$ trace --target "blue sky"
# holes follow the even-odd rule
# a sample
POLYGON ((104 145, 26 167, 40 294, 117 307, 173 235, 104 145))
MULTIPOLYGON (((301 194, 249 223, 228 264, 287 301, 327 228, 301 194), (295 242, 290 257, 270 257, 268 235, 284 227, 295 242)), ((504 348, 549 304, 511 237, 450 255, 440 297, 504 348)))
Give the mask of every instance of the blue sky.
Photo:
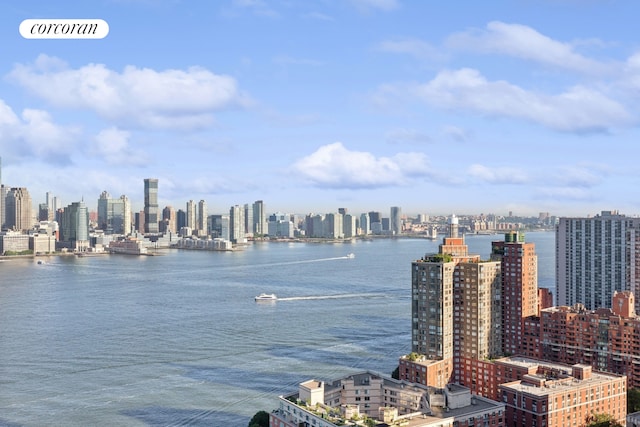
POLYGON ((631 216, 639 213, 640 34, 636 31, 640 5, 637 1, 593 0, 424 1, 392 0, 222 0, 218 1, 122 0, 65 3, 27 0, 0 7, 0 143, 4 184, 28 187, 35 204, 43 202, 47 190, 67 204, 83 198, 93 210, 103 189, 116 198, 125 193, 139 210, 142 206, 144 177, 158 177, 160 204, 183 208, 188 200, 206 200, 212 213, 228 212, 229 206, 264 199, 268 212, 332 212, 343 206, 355 213, 401 206, 404 213, 468 213, 585 215, 615 208, 631 216), (109 23, 109 36, 100 40, 38 40, 22 38, 17 30, 22 20, 38 18, 100 18, 109 23))

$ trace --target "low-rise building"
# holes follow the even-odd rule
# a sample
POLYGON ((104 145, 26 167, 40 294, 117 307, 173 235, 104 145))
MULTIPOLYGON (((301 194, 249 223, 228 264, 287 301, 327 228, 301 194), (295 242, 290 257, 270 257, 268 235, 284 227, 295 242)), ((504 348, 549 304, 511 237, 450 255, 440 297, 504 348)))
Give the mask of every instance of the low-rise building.
POLYGON ((528 427, 581 426, 586 425, 588 418, 596 414, 608 414, 624 426, 626 422, 626 394, 627 382, 625 376, 592 371, 591 365, 578 365, 569 366, 520 357, 501 358, 495 362, 498 379, 501 383, 499 387, 500 400, 506 405, 506 425, 528 427))
POLYGON ((456 385, 449 385, 443 388, 429 387, 380 375, 369 371, 365 371, 330 382, 311 380, 299 384, 298 392, 279 398, 279 407, 270 414, 270 427, 296 427, 303 426, 326 427, 363 425, 362 421, 371 420, 378 425, 412 427, 457 427, 504 426, 505 407, 503 403, 477 396, 472 396, 469 389, 456 385))

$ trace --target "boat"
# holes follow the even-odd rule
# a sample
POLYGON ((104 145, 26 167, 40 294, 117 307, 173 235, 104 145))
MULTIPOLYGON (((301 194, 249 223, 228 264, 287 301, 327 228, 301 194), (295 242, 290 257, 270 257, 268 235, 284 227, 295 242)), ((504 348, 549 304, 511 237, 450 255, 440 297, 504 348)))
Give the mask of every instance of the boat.
POLYGON ((277 300, 277 296, 275 294, 271 294, 261 293, 261 294, 255 297, 255 301, 275 301, 277 300))
POLYGON ((346 258, 351 259, 355 258, 355 254, 354 253, 350 253, 346 255, 346 258))

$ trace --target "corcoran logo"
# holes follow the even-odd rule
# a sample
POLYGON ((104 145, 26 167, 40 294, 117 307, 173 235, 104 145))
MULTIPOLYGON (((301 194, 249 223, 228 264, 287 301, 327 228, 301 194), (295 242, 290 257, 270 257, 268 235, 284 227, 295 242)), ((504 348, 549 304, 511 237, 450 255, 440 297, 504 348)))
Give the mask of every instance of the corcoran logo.
POLYGON ((101 19, 26 19, 20 23, 19 31, 22 36, 27 39, 101 39, 107 36, 109 32, 109 26, 107 22, 101 19))

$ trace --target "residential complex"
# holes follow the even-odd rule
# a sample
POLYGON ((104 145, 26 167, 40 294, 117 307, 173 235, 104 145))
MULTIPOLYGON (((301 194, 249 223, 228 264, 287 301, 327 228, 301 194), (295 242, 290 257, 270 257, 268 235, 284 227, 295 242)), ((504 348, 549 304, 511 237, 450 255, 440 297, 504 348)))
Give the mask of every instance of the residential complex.
POLYGON ((576 218, 560 218, 556 234, 556 271, 557 305, 564 306, 571 306, 577 303, 583 304, 587 309, 596 309, 602 307, 610 307, 613 295, 617 291, 629 290, 634 293, 638 303, 640 280, 640 260, 639 245, 640 218, 631 218, 614 211, 602 211, 599 216, 576 218))
POLYGON ((299 384, 297 392, 279 398, 279 407, 270 414, 270 427, 292 427, 307 426, 324 427, 361 425, 362 420, 376 420, 384 424, 375 424, 391 427, 456 427, 505 426, 505 404, 478 396, 472 396, 468 389, 454 384, 441 388, 427 387, 417 384, 393 379, 373 372, 366 371, 346 376, 330 382, 325 382, 312 379, 299 384))

